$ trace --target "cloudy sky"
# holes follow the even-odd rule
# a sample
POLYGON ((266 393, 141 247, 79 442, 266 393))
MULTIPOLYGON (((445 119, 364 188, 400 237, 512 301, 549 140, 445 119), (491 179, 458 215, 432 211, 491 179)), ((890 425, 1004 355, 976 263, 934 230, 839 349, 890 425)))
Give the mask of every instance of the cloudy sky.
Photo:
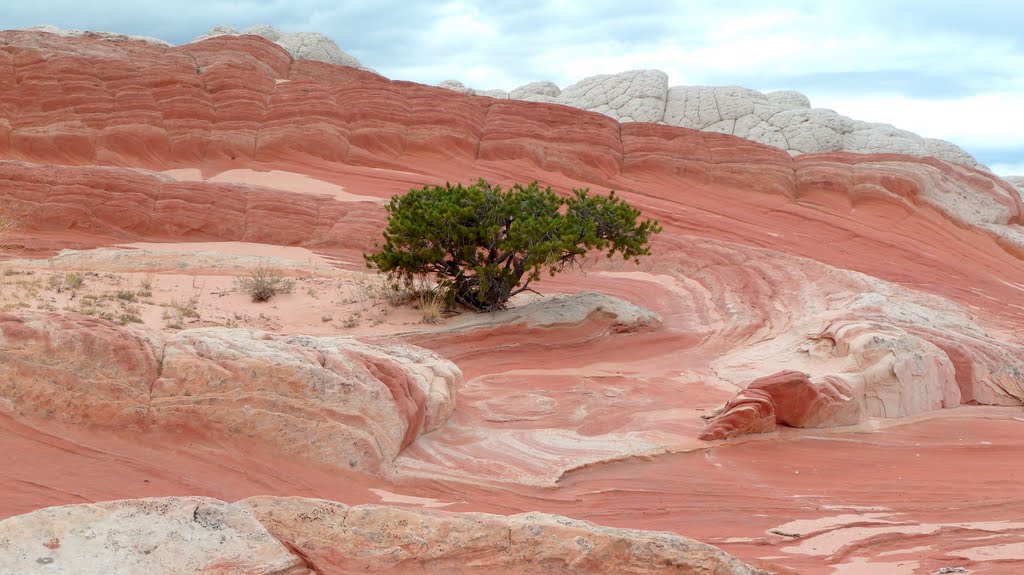
POLYGON ((435 84, 450 77, 478 89, 510 88, 545 78, 564 86, 590 75, 656 67, 668 73, 671 85, 738 85, 762 91, 791 88, 808 94, 813 106, 829 108, 855 119, 890 123, 926 136, 952 140, 1001 174, 1024 174, 1024 3, 1019 0, 549 0, 172 0, 54 0, 0 1, 0 28, 17 28, 46 23, 68 28, 103 30, 157 37, 183 44, 215 25, 247 26, 262 22, 290 31, 318 31, 330 36, 344 50, 387 77, 435 84))

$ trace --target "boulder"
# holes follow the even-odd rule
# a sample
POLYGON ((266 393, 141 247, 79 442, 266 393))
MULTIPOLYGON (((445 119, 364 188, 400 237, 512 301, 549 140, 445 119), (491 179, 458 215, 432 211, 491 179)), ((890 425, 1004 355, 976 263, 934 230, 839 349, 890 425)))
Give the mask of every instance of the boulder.
POLYGON ((844 380, 836 376, 829 376, 818 382, 812 382, 806 373, 792 371, 783 371, 770 376, 757 379, 750 383, 747 390, 762 390, 770 395, 775 408, 775 422, 781 425, 803 428, 829 427, 851 425, 859 422, 861 418, 861 404, 853 397, 853 392, 844 380))
POLYGON ((473 95, 476 91, 466 86, 460 81, 452 79, 448 79, 437 84, 438 87, 453 91, 462 94, 473 95))
POLYGON ((706 427, 698 435, 699 439, 708 441, 726 439, 742 435, 773 432, 776 428, 776 419, 775 408, 771 395, 766 391, 758 389, 746 389, 741 391, 708 419, 706 427))
POLYGON ((460 513, 371 505, 347 506, 335 502, 294 497, 253 497, 234 504, 248 511, 279 539, 289 543, 323 573, 426 573, 479 574, 487 573, 582 574, 602 572, 625 574, 766 575, 715 548, 676 534, 612 528, 569 518, 536 512, 507 516, 468 512, 460 513))
POLYGON ((339 49, 335 42, 323 34, 314 32, 299 32, 280 35, 274 42, 285 48, 294 58, 302 60, 312 60, 337 65, 362 68, 361 63, 355 58, 339 49))
POLYGON ((554 83, 550 81, 536 81, 516 88, 509 92, 509 98, 513 99, 537 101, 552 101, 560 95, 561 89, 554 83))
POLYGON ((0 573, 20 574, 73 573, 80 575, 104 575, 112 573, 146 573, 152 575, 202 574, 209 575, 313 575, 304 560, 290 551, 242 507, 203 497, 175 497, 128 500, 52 507, 0 521, 0 573))

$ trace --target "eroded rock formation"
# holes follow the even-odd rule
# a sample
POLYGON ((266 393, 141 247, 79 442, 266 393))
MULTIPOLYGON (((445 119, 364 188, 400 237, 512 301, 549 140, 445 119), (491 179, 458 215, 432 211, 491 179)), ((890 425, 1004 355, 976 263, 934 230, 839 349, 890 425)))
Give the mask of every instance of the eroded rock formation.
POLYGON ((813 108, 805 95, 790 90, 766 93, 735 86, 670 86, 668 76, 660 70, 635 70, 588 77, 562 89, 548 81, 536 82, 505 92, 500 90, 478 91, 453 80, 438 85, 461 93, 563 104, 607 115, 621 122, 648 122, 735 135, 797 154, 843 151, 859 153, 894 153, 937 158, 970 166, 979 166, 978 162, 967 152, 950 142, 928 138, 885 124, 853 120, 828 109, 813 108))
POLYGON ((187 573, 277 575, 388 573, 527 573, 538 574, 611 572, 625 574, 764 575, 712 546, 669 533, 616 529, 542 513, 503 516, 478 513, 451 513, 374 505, 350 506, 330 501, 300 498, 256 497, 230 504, 210 498, 180 497, 128 500, 50 508, 0 521, 0 570, 6 573, 34 573, 46 568, 85 575, 144 570, 155 575, 187 573))
MULTIPOLYGON (((640 265, 601 259, 538 284, 548 297, 501 314, 422 325, 415 313, 374 316, 373 337, 356 348, 296 333, 344 334, 336 299, 302 291, 252 313, 295 314, 270 337, 216 327, 194 330, 118 328, 68 313, 20 313, 4 323, 11 354, 0 413, 0 450, 13 457, 0 511, 9 514, 64 503, 199 492, 227 500, 266 493, 307 495, 356 503, 409 502, 460 512, 519 513, 538 509, 609 524, 695 535, 751 561, 773 562, 812 575, 860 568, 937 570, 957 557, 983 554, 960 541, 958 528, 1001 535, 1010 546, 1022 542, 1018 504, 989 505, 1013 489, 1022 380, 1022 205, 1018 189, 984 171, 928 156, 835 153, 798 155, 729 135, 616 119, 564 106, 474 96, 382 78, 366 71, 295 58, 282 47, 256 35, 222 36, 172 48, 126 39, 24 32, 0 33, 0 208, 13 210, 24 227, 4 239, 19 260, 4 262, 4 306, 80 310, 83 301, 43 297, 46 275, 65 270, 156 273, 169 297, 195 287, 210 305, 231 299, 230 278, 262 254, 297 253, 285 269, 311 276, 307 286, 364 270, 360 252, 370 248, 383 222, 382 200, 415 186, 484 177, 503 183, 538 179, 563 194, 572 188, 611 189, 666 227, 640 265), (407 381, 430 363, 366 360, 397 341, 411 342, 449 359, 464 373, 456 410, 431 434, 430 403, 426 388, 407 381), (736 418, 727 432, 783 424, 817 426, 858 418, 854 428, 792 429, 725 446, 698 441, 704 416, 758 378, 786 370, 809 375, 743 392, 754 418, 736 418), (847 528, 784 527, 799 519, 827 521, 868 509, 875 536, 847 528), (368 413, 353 416, 339 407, 343 378, 335 369, 353 373, 368 413), (67 246, 103 252, 37 261, 67 246), (129 428, 89 426, 87 408, 129 428), (898 542, 913 530, 926 554, 898 542), (179 245, 178 255, 157 250, 179 241, 219 243, 179 245), (297 433, 315 419, 323 432, 297 433)), ((809 106, 798 94, 776 93, 755 104, 791 109, 795 127, 809 106)), ((557 98, 563 91, 546 83, 521 90, 526 99, 557 98)), ((622 92, 658 100, 641 73, 622 92)), ((680 114, 701 113, 701 95, 679 94, 680 114)))
POLYGON ((193 573, 224 575, 243 573, 255 575, 309 575, 313 573, 303 559, 293 553, 242 508, 213 499, 194 497, 128 500, 50 508, 0 521, 0 572, 28 574, 50 571, 62 573, 97 574, 128 572, 142 572, 158 575, 193 573))
POLYGON ((257 437, 279 450, 343 468, 385 473, 399 452, 421 434, 438 428, 454 409, 456 388, 462 374, 456 366, 427 351, 404 345, 367 344, 352 338, 280 336, 240 329, 191 329, 166 336, 146 330, 120 327, 103 320, 73 314, 53 313, 0 314, 0 393, 8 407, 21 415, 70 423, 140 431, 185 429, 257 437))
POLYGON ((268 25, 255 25, 240 31, 228 26, 217 26, 192 41, 196 42, 217 36, 230 35, 257 35, 281 46, 296 59, 311 60, 357 68, 364 68, 358 60, 340 49, 335 42, 322 33, 312 32, 299 32, 287 33, 268 25))

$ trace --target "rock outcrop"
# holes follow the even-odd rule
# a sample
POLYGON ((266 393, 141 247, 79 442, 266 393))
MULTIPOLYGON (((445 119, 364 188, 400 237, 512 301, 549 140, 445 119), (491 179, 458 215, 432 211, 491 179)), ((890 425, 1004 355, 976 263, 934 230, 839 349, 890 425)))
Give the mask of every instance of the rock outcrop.
MULTIPOLYGON (((951 142, 921 136, 888 124, 864 122, 848 118, 828 109, 812 108, 808 97, 796 91, 761 92, 736 86, 669 86, 667 74, 659 70, 634 70, 588 77, 562 89, 550 81, 533 82, 508 91, 500 89, 478 90, 452 78, 437 85, 465 95, 563 104, 607 115, 621 122, 649 122, 735 135, 797 154, 843 151, 858 153, 890 153, 937 158, 973 167, 987 169, 967 152, 951 142)), ((357 59, 341 50, 335 42, 322 33, 310 32, 287 33, 268 25, 254 25, 240 31, 230 26, 215 26, 192 42, 225 35, 256 35, 280 45, 294 58, 366 69, 357 59)), ((28 29, 73 37, 85 37, 119 41, 142 41, 165 47, 173 46, 159 39, 111 33, 61 29, 44 24, 28 29)))
POLYGON ((819 381, 811 381, 807 374, 791 371, 784 371, 755 380, 708 418, 707 426, 697 437, 703 440, 726 439, 742 435, 772 432, 776 429, 776 424, 801 428, 815 428, 854 425, 862 420, 862 401, 858 401, 846 381, 832 375, 819 381))
POLYGON ((99 575, 113 573, 147 573, 153 575, 175 575, 188 573, 222 575, 244 573, 254 575, 313 575, 304 560, 288 549, 243 508, 213 499, 197 497, 127 500, 49 508, 0 521, 0 572, 13 574, 74 573, 84 575, 99 575))
MULTIPOLYGON (((289 294, 252 314, 300 312, 269 334, 223 329, 140 331, 61 312, 5 315, 0 381, 0 451, 8 458, 0 514, 20 513, 56 504, 185 493, 231 499, 261 494, 299 494, 331 500, 432 506, 455 512, 512 514, 538 510, 619 526, 687 533, 745 559, 815 575, 859 568, 936 571, 955 553, 976 554, 953 540, 963 524, 1020 542, 1021 504, 1004 499, 1020 466, 1019 407, 1024 400, 1022 203, 1018 189, 985 171, 931 157, 833 152, 797 154, 730 135, 615 118, 542 101, 563 94, 555 85, 524 86, 523 100, 484 98, 383 78, 363 70, 300 59, 260 35, 219 36, 176 48, 136 41, 22 31, 0 33, 0 209, 13 211, 23 227, 3 240, 19 260, 3 262, 0 308, 75 309, 89 292, 49 299, 47 276, 81 267, 140 276, 110 280, 108 287, 152 273, 175 297, 208 280, 203 306, 242 298, 229 287, 244 258, 224 267, 182 245, 170 247, 186 254, 122 268, 103 266, 121 252, 141 263, 160 243, 231 241, 200 248, 249 258, 317 249, 316 266, 343 267, 300 280, 321 291, 289 294), (563 294, 503 312, 422 326, 417 311, 367 303, 359 341, 288 333, 343 333, 341 312, 324 288, 354 274, 384 222, 386 198, 415 186, 480 177, 506 184, 537 179, 563 194, 574 188, 610 189, 665 227, 639 264, 596 258, 581 270, 543 278, 538 290, 563 294), (740 395, 722 436, 776 427, 780 432, 724 448, 701 442, 702 418, 757 378, 787 370, 803 375, 771 380, 740 395), (892 516, 870 526, 888 538, 836 536, 812 529, 778 526, 869 509, 892 516), (458 408, 447 415, 446 395, 422 383, 452 365, 431 354, 423 361, 390 351, 396 340, 415 343, 459 365, 458 408), (62 248, 109 247, 94 256, 36 260, 62 248), (841 426, 825 432, 778 426, 841 426)), ((798 93, 750 94, 734 89, 713 102, 734 102, 737 112, 714 112, 700 91, 675 93, 672 110, 706 119, 746 110, 745 99, 791 111, 784 130, 812 140, 833 137, 800 127, 816 113, 798 93)), ((631 116, 661 107, 649 73, 637 73, 621 92, 643 96, 631 116)), ((592 96, 625 111, 610 81, 599 81, 592 96)), ((203 321, 231 323, 229 314, 203 314, 203 321)))
POLYGON ((1022 195, 1024 198, 1024 176, 1010 176, 1005 178, 1005 180, 1015 187, 1022 195))
POLYGON ((157 46, 164 47, 170 47, 174 45, 164 40, 143 36, 122 34, 109 32, 71 29, 64 29, 50 25, 39 25, 27 28, 27 30, 44 32, 66 37, 98 39, 113 42, 125 42, 132 41, 143 42, 157 46))
POLYGON ((281 46, 295 59, 316 61, 356 68, 365 69, 357 59, 341 50, 334 41, 322 33, 312 32, 299 32, 287 33, 269 25, 255 25, 240 31, 228 26, 216 26, 204 34, 194 38, 193 43, 214 37, 228 35, 254 35, 262 37, 281 46))
POLYGON ((776 416, 774 402, 772 397, 767 391, 756 389, 746 389, 741 391, 721 408, 709 417, 708 426, 698 435, 699 439, 708 441, 730 438, 743 435, 773 432, 776 428, 776 416))
POLYGON ((835 377, 830 377, 813 383, 805 373, 786 371, 755 380, 748 385, 748 390, 762 390, 770 396, 774 405, 776 423, 783 425, 801 428, 808 428, 851 425, 861 420, 860 403, 853 400, 853 393, 845 381, 835 377))
POLYGON ((50 508, 0 521, 0 572, 9 573, 73 572, 84 575, 131 571, 157 575, 191 573, 218 574, 288 575, 380 573, 418 573, 481 574, 485 573, 582 574, 609 572, 625 574, 752 575, 764 574, 716 548, 675 534, 612 528, 542 513, 503 516, 478 513, 451 513, 372 505, 350 506, 330 501, 299 498, 256 497, 229 504, 212 498, 175 497, 117 501, 50 508))
POLYGON ((166 336, 145 330, 120 327, 106 321, 74 314, 48 313, 0 314, 0 394, 12 411, 28 417, 78 424, 140 431, 188 429, 224 435, 238 434, 258 438, 282 451, 342 468, 386 473, 398 453, 421 434, 438 428, 454 409, 456 387, 462 375, 456 366, 427 351, 404 345, 367 344, 353 338, 280 336, 240 329, 193 328, 166 336))
MULTIPOLYGON (((924 157, 933 157, 973 167, 981 166, 970 154, 952 143, 936 139, 926 138, 891 125, 853 120, 831 110, 813 108, 806 95, 793 91, 765 93, 736 86, 670 86, 668 76, 660 70, 635 70, 589 77, 561 89, 550 81, 533 82, 507 92, 507 98, 562 104, 607 115, 621 122, 649 122, 733 135, 785 150, 792 155, 840 151, 859 153, 893 153, 924 157)), ((504 92, 498 91, 481 92, 465 86, 455 79, 438 85, 466 94, 489 95, 504 92)))

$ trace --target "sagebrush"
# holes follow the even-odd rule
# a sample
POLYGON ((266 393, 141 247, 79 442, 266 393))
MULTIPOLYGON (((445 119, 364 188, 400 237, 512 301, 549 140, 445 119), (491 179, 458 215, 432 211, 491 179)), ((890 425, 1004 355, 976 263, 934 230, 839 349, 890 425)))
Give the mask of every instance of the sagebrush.
POLYGON ((291 293, 294 288, 294 281, 289 278, 283 277, 278 270, 264 265, 260 265, 252 270, 249 276, 236 279, 240 290, 248 294, 253 302, 265 302, 280 294, 291 293))

